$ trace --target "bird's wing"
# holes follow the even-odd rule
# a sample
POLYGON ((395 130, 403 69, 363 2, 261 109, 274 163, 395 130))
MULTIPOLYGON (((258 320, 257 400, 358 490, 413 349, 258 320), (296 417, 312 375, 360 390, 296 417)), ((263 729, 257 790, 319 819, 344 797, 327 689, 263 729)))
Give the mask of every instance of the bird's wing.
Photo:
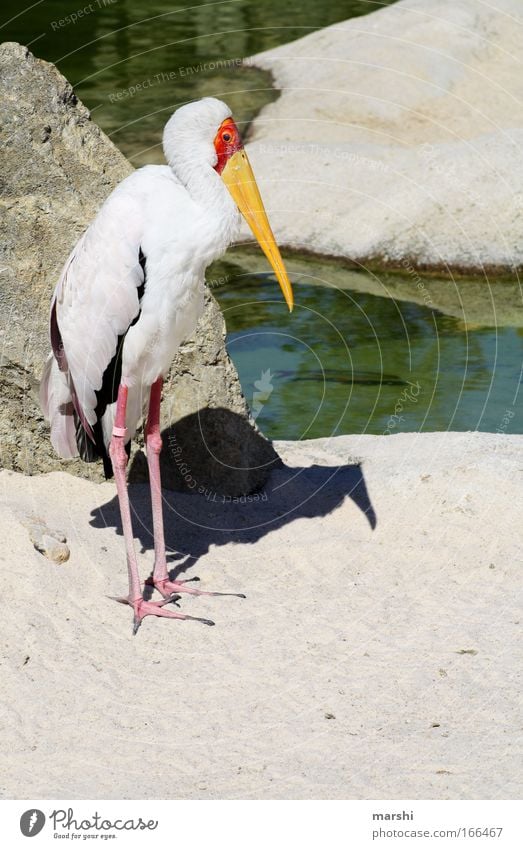
POLYGON ((95 392, 101 388, 105 371, 115 354, 119 337, 124 335, 140 310, 138 289, 144 282, 143 260, 140 265, 140 244, 143 232, 143 215, 138 201, 127 193, 117 189, 107 200, 68 258, 55 291, 51 307, 51 337, 53 349, 60 369, 68 371, 73 402, 78 414, 88 433, 92 436, 89 425, 95 425, 97 400, 95 392))

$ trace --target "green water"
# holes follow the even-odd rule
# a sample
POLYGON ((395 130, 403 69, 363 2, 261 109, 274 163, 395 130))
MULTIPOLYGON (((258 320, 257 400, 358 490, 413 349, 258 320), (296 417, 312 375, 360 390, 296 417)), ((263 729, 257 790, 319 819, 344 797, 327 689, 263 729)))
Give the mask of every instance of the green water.
POLYGON ((160 142, 163 126, 173 110, 186 101, 208 95, 224 99, 230 106, 240 127, 244 130, 261 107, 275 97, 268 74, 240 64, 255 53, 298 38, 324 26, 389 5, 393 0, 259 0, 220 0, 212 2, 182 2, 178 0, 71 0, 44 0, 33 5, 15 0, 4 0, 0 13, 0 40, 14 40, 26 44, 39 57, 53 62, 74 86, 79 97, 91 110, 93 117, 135 165, 163 161, 160 142), (80 10, 88 10, 75 20, 80 10))
MULTIPOLYGON (((238 369, 246 397, 262 430, 271 437, 295 439, 339 433, 390 433, 423 430, 474 430, 523 432, 523 421, 519 396, 522 364, 523 310, 519 280, 414 280, 408 276, 356 273, 338 263, 313 262, 296 256, 286 257, 296 291, 296 309, 290 317, 260 253, 234 250, 211 270, 209 278, 227 319, 229 351, 238 369)), ((89 3, 43 0, 25 12, 20 0, 3 0, 1 38, 27 43, 36 55, 54 62, 72 83, 94 118, 135 165, 162 161, 160 141, 163 124, 178 104, 209 94, 226 99, 244 131, 258 110, 275 96, 268 75, 245 65, 244 58, 351 16, 364 14, 389 3, 366 0, 227 0, 220 2, 187 4, 174 0, 93 0, 89 3)))
POLYGON ((424 279, 422 292, 416 282, 400 275, 359 272, 290 255, 286 260, 295 289, 296 309, 289 315, 273 275, 261 271, 264 259, 237 249, 230 252, 230 258, 215 265, 209 279, 222 308, 228 328, 228 348, 238 370, 245 395, 262 431, 274 438, 299 439, 346 433, 396 433, 402 431, 476 430, 523 433, 523 409, 519 397, 523 360, 523 304, 518 280, 466 280, 424 279))

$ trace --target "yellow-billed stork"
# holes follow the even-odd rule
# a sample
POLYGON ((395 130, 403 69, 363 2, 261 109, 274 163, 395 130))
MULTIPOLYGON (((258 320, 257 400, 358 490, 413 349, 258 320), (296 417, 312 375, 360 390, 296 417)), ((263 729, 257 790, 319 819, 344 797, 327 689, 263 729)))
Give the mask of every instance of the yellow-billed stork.
POLYGON ((169 580, 164 539, 159 456, 162 446, 159 422, 162 385, 178 347, 194 331, 203 309, 206 266, 221 255, 236 237, 242 212, 272 266, 290 310, 293 306, 292 289, 236 125, 226 104, 211 97, 179 107, 165 126, 162 142, 168 166, 146 165, 122 181, 110 195, 67 259, 52 299, 50 321, 51 351, 41 381, 41 406, 50 424, 52 445, 60 456, 68 459, 78 455, 89 462, 101 456, 107 477, 114 472, 126 549, 129 580, 129 594, 120 600, 134 609, 134 634, 146 615, 183 619, 198 619, 164 607, 179 594, 222 595, 189 588, 187 582, 169 580), (146 419, 146 446, 151 490, 155 559, 151 582, 163 597, 160 601, 144 600, 138 571, 126 480, 130 442, 142 417, 146 419))

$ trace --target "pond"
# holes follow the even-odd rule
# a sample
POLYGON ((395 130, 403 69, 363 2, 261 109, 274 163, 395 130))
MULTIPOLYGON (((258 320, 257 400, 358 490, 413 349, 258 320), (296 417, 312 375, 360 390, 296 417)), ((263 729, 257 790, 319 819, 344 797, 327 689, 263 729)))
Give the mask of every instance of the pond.
MULTIPOLYGON (((296 308, 291 317, 282 303, 279 290, 261 253, 235 247, 207 276, 226 316, 229 351, 237 367, 248 402, 261 429, 272 438, 298 439, 341 433, 391 433, 424 430, 476 430, 523 433, 519 387, 521 382, 523 321, 518 280, 420 278, 413 270, 402 275, 359 271, 338 263, 285 254, 296 294, 296 308)), ((387 0, 263 0, 226 0, 189 4, 173 0, 94 0, 88 4, 55 0, 36 3, 23 13, 17 0, 4 0, 2 38, 27 43, 36 55, 54 62, 73 84, 95 119, 135 165, 163 161, 160 141, 164 121, 180 103, 208 94, 227 100, 244 132, 260 108, 276 96, 267 74, 249 66, 245 59, 254 53, 284 43, 332 23, 388 5, 387 0)))
POLYGON ((523 409, 519 396, 522 374, 523 328, 523 303, 517 279, 462 279, 422 277, 415 272, 399 274, 353 270, 336 261, 325 262, 283 252, 295 291, 296 307, 290 316, 277 283, 260 256, 237 247, 211 269, 208 281, 223 310, 228 328, 228 350, 238 370, 246 398, 261 430, 272 438, 299 439, 346 433, 390 434, 405 431, 481 430, 508 433, 523 433, 523 409))
POLYGON ((2 41, 15 40, 28 45, 35 55, 54 63, 74 86, 77 94, 91 111, 93 118, 135 165, 162 161, 161 134, 166 120, 180 104, 209 94, 224 99, 230 106, 243 132, 262 106, 276 97, 268 74, 249 66, 245 60, 256 53, 296 39, 327 25, 389 5, 395 0, 274 0, 213 0, 206 2, 175 0, 47 0, 27 5, 27 12, 22 11, 20 0, 3 0, 0 16, 0 33, 2 41))

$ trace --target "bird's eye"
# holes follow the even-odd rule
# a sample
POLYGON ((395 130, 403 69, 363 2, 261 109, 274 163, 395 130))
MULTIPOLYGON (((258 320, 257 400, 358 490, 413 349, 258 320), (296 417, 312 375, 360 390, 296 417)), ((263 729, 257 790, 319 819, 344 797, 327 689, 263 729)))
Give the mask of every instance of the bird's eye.
POLYGON ((222 135, 222 137, 223 141, 228 142, 230 141, 232 137, 230 133, 226 132, 225 131, 222 135))

